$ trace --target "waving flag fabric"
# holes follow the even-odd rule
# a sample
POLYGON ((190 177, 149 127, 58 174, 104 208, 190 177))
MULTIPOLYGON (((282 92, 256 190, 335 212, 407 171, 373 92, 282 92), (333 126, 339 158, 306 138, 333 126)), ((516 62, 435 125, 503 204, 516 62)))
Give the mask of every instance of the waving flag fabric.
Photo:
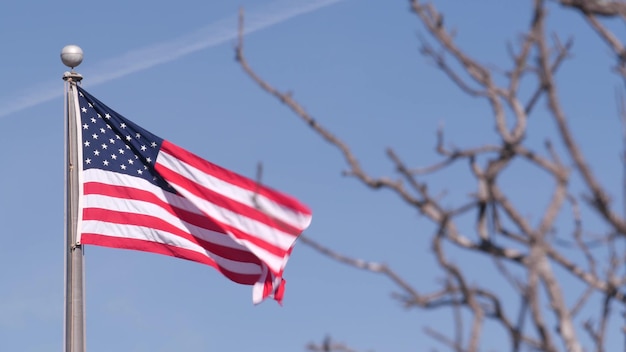
POLYGON ((152 252, 177 257, 210 265, 234 282, 253 286, 253 301, 257 303, 270 296, 281 302, 284 288, 283 271, 297 237, 311 222, 311 211, 296 199, 261 185, 257 182, 211 163, 145 130, 112 110, 78 86, 77 108, 80 118, 79 139, 83 146, 79 149, 81 164, 81 191, 80 204, 82 216, 78 224, 79 243, 152 252))

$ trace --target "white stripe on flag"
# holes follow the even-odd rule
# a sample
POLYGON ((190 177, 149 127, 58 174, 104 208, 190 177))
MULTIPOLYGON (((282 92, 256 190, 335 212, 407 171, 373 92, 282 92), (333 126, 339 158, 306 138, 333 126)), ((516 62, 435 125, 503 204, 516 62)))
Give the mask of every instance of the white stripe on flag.
POLYGON ((160 151, 157 162, 165 167, 178 173, 191 180, 201 180, 202 186, 222 195, 252 208, 258 208, 275 218, 283 222, 299 229, 304 229, 311 223, 311 216, 277 203, 261 194, 240 187, 218 178, 199 169, 163 151, 160 151), (253 201, 256 200, 257 204, 253 201))
POLYGON ((220 257, 198 245, 173 234, 163 231, 155 229, 132 225, 118 224, 100 221, 88 220, 84 222, 85 233, 128 239, 133 239, 144 240, 152 242, 176 247, 196 252, 212 259, 221 267, 234 273, 250 275, 259 275, 262 271, 259 265, 252 263, 236 261, 220 257))
MULTIPOLYGON (((271 245, 285 251, 289 250, 297 237, 253 219, 249 218, 246 214, 238 213, 228 209, 221 207, 195 195, 186 189, 185 185, 177 184, 167 180, 172 186, 188 200, 206 214, 217 221, 236 228, 245 233, 259 238, 271 245)), ((157 159, 157 163, 171 170, 201 187, 203 187, 204 183, 196 182, 187 171, 183 162, 164 153, 160 153, 157 159)), ((226 197, 230 196, 227 194, 222 194, 226 197)))

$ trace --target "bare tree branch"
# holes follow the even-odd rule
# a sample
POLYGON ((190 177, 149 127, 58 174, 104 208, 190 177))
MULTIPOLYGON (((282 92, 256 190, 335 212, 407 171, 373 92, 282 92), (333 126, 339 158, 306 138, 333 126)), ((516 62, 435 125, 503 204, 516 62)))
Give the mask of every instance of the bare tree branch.
POLYGON ((561 5, 576 8, 585 13, 593 15, 612 17, 615 16, 626 16, 626 3, 619 1, 608 1, 586 0, 559 0, 561 5))
POLYGON ((330 337, 326 337, 322 343, 322 344, 309 343, 306 347, 308 351, 315 352, 358 352, 353 349, 342 343, 333 342, 330 337))
MULTIPOLYGON (((435 150, 440 160, 424 167, 412 167, 392 148, 387 148, 387 155, 393 166, 394 177, 374 176, 367 172, 348 144, 315 118, 288 92, 277 89, 253 70, 244 55, 243 11, 240 16, 236 58, 246 75, 263 90, 287 107, 317 135, 332 146, 343 156, 347 169, 343 172, 371 190, 386 189, 421 214, 437 228, 436 234, 418 234, 430 238, 436 268, 446 276, 438 288, 425 293, 384 264, 360 259, 334 251, 307 236, 301 236, 301 242, 334 261, 384 276, 399 290, 392 295, 406 307, 434 310, 449 309, 452 313, 451 329, 444 332, 425 327, 424 333, 452 351, 481 351, 486 321, 494 322, 508 333, 512 351, 534 350, 551 351, 583 351, 583 343, 591 341, 597 351, 605 351, 608 328, 617 308, 626 309, 626 292, 619 290, 625 283, 626 256, 616 251, 626 238, 626 217, 617 214, 606 186, 601 183, 584 156, 579 142, 574 136, 558 90, 556 74, 571 53, 573 40, 561 41, 558 36, 546 34, 546 0, 534 0, 530 6, 528 26, 516 44, 509 46, 510 60, 508 68, 496 69, 483 63, 458 45, 442 14, 433 4, 410 0, 411 9, 425 30, 425 36, 420 36, 421 53, 435 63, 437 69, 463 93, 487 102, 499 141, 462 147, 446 147, 443 128, 438 129, 435 150), (528 215, 528 210, 517 206, 513 188, 502 181, 511 166, 521 163, 549 181, 550 189, 542 195, 531 194, 533 220, 528 215), (464 183, 475 185, 462 201, 444 203, 430 182, 459 162, 467 166, 464 183), (556 123, 557 131, 540 149, 524 140, 534 116, 541 108, 538 101, 547 102, 547 109, 538 114, 549 116, 556 123), (484 262, 493 263, 492 275, 498 275, 498 285, 494 288, 492 276, 486 279, 481 266, 484 262), (580 293, 570 294, 563 286, 564 280, 572 280, 582 287, 580 293), (588 317, 589 306, 600 298, 604 304, 596 317, 588 317), (590 232, 589 225, 599 219, 606 228, 590 232), (530 81, 533 88, 523 99, 519 91, 530 81), (585 194, 579 197, 580 189, 571 185, 582 179, 585 194), (515 293, 515 300, 503 294, 502 290, 515 293), (462 259, 452 252, 452 248, 465 254, 462 259), (586 201, 590 208, 580 207, 581 200, 586 201), (608 247, 608 256, 599 252, 608 247), (582 220, 595 215, 593 221, 582 220), (590 339, 578 340, 582 334, 590 339)), ((626 20, 626 4, 614 1, 556 0, 565 8, 580 11, 589 26, 618 58, 618 71, 626 81, 626 57, 624 46, 602 21, 604 16, 626 20)), ((343 351, 344 345, 333 343, 328 339, 321 345, 309 344, 311 351, 343 351)), ((527 185, 534 186, 535 180, 528 180, 527 185)), ((626 166, 626 151, 622 154, 626 166)))

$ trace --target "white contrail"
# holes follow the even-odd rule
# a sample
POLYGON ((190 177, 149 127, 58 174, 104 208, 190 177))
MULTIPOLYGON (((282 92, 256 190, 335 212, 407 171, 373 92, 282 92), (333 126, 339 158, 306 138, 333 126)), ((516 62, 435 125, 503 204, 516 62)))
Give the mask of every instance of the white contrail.
MULTIPOLYGON (((230 16, 198 30, 170 41, 165 42, 130 51, 118 57, 95 64, 94 68, 83 73, 89 80, 89 86, 100 84, 143 70, 178 59, 200 50, 215 46, 236 38, 237 34, 237 16, 230 16)), ((322 8, 338 3, 345 0, 279 0, 269 4, 263 9, 251 12, 246 14, 246 35, 285 21, 300 15, 310 13, 322 8)), ((0 118, 19 111, 35 106, 62 96, 62 90, 56 81, 43 84, 28 90, 26 94, 17 94, 0 102, 0 118)))

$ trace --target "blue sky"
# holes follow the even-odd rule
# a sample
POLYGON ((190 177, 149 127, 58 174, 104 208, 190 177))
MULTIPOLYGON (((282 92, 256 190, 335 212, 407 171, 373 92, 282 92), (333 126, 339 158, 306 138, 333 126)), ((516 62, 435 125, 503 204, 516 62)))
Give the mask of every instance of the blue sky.
MULTIPOLYGON (((225 167, 253 177, 257 162, 264 162, 264 182, 299 198, 313 209, 313 223, 305 234, 334 249, 360 258, 387 263, 424 292, 436 288, 441 275, 430 252, 431 224, 388 192, 372 192, 340 173, 345 167, 342 157, 273 99, 253 84, 233 59, 237 10, 243 5, 248 15, 247 58, 256 71, 282 90, 291 90, 308 111, 349 144, 367 171, 376 176, 393 175, 393 168, 383 151, 391 146, 412 166, 423 166, 438 160, 433 150, 436 128, 444 122, 448 140, 461 147, 497 141, 488 107, 482 102, 464 96, 419 53, 417 36, 422 30, 405 1, 325 0, 271 0, 216 2, 187 0, 150 2, 118 0, 88 3, 7 0, 0 3, 0 43, 4 52, 0 74, 0 130, 4 131, 0 144, 1 174, 0 218, 2 242, 0 249, 0 351, 49 351, 63 348, 63 71, 58 53, 65 44, 80 44, 86 56, 78 71, 84 75, 83 87, 107 105, 152 132, 225 167)), ((420 351, 437 344, 420 332, 425 325, 449 330, 449 315, 405 309, 389 296, 395 288, 384 278, 337 264, 299 243, 286 269, 287 286, 283 308, 270 301, 253 307, 250 288, 229 282, 210 267, 158 255, 96 247, 86 247, 87 342, 89 351, 303 351, 306 344, 329 335, 360 350, 393 351, 420 351)), ((614 59, 577 14, 551 7, 550 29, 575 39, 574 54, 558 77, 574 133, 583 140, 583 150, 607 189, 620 190, 620 132, 613 90, 621 83, 609 69, 614 59)), ((448 22, 459 30, 458 42, 482 62, 497 66, 508 64, 505 43, 514 39, 528 23, 527 1, 437 1, 448 22)), ((512 199, 536 220, 546 202, 540 177, 520 167, 507 174, 512 199)), ((466 169, 460 166, 431 179, 432 189, 448 191, 448 205, 459 204, 476 185, 465 181, 466 169)), ((531 122, 529 145, 538 146, 555 131, 550 119, 540 112, 531 122)), ((504 341, 497 333, 483 338, 485 348, 499 349, 504 341)), ((490 265, 478 258, 473 266, 490 265)), ((472 236, 473 226, 468 221, 467 233, 472 236)))

